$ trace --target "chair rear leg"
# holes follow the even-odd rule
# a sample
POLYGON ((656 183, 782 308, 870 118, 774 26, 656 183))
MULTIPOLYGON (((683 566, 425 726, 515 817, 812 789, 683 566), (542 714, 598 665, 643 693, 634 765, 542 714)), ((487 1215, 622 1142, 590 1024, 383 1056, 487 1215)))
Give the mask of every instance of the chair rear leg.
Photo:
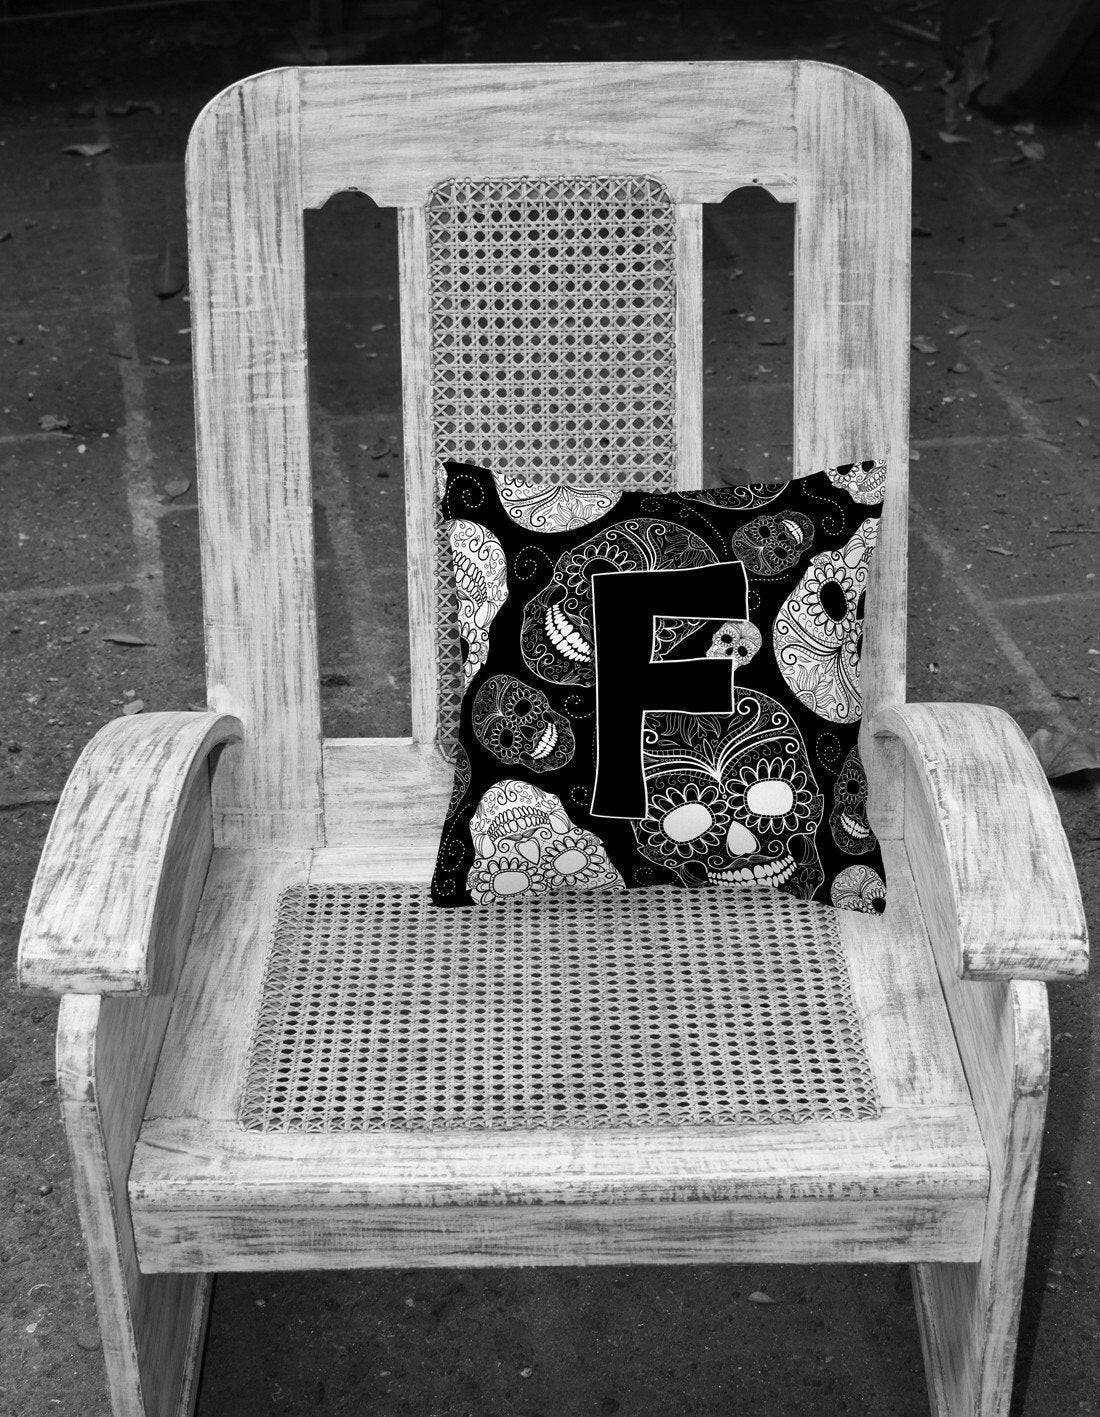
POLYGON ((211 1277, 207 1274, 141 1274, 129 1214, 127 1178, 150 1079, 142 1077, 144 1023, 164 1008, 164 1000, 70 995, 62 999, 58 1035, 58 1076, 76 1195, 98 1314, 113 1417, 192 1417, 209 1307, 211 1277), (129 1041, 128 1058, 119 1057, 119 1044, 129 1041))
POLYGON ((1007 1417, 1011 1401, 1020 1310, 1046 1103, 1049 1039, 1045 985, 1029 981, 1008 983, 952 981, 953 989, 945 989, 979 1121, 989 1155, 990 1187, 982 1256, 977 1264, 913 1264, 911 1270, 933 1417, 1007 1417))

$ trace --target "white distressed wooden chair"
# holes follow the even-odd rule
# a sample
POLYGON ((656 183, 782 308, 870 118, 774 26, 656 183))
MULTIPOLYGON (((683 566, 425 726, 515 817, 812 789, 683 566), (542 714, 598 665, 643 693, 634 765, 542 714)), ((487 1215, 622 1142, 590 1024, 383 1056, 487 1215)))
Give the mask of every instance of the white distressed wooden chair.
POLYGON ((21 945, 22 985, 61 994, 57 1068, 116 1417, 186 1413, 193 1402, 211 1272, 236 1269, 651 1262, 911 1262, 933 1409, 953 1417, 1006 1413, 1048 1078, 1047 981, 1081 976, 1088 953, 1075 875, 1050 790, 1017 726, 995 708, 904 703, 910 144, 900 111, 874 83, 834 66, 795 62, 286 69, 233 85, 200 115, 189 150, 192 305, 210 713, 152 713, 110 722, 87 747, 63 793, 35 882, 21 945), (892 893, 885 916, 835 913, 777 896, 682 894, 649 912, 665 941, 654 955, 639 905, 528 913, 522 951, 482 911, 424 925, 423 896, 453 775, 443 752, 456 705, 456 658, 437 588, 433 462, 443 452, 533 473, 696 487, 701 478, 701 208, 750 183, 796 205, 794 467, 801 472, 872 454, 888 458, 890 478, 866 633, 864 749, 892 893), (399 210, 413 737, 324 741, 319 710, 303 275, 303 211, 350 187, 399 210), (769 1037, 733 1029, 745 1077, 688 1123, 667 1074, 699 1036, 700 995, 726 970, 717 1002, 782 1013, 769 1037), (544 361, 509 303, 557 241, 595 282, 556 323, 595 341, 605 393, 594 406, 582 356, 544 361), (605 1004, 649 1059, 608 1102, 607 1079, 583 1070, 605 1004), (550 1080, 546 1002, 515 960, 552 955, 575 1053, 550 1080), (813 1092, 830 1063, 798 1042, 799 1011, 842 1027, 827 1051, 865 1106, 813 1092), (503 331, 539 375, 526 386, 486 371, 477 329, 503 331), (659 360, 641 397, 622 369, 624 308, 659 360), (486 244, 506 247, 523 224, 538 230, 493 269, 503 306, 477 327, 486 244), (650 1014, 628 1019, 632 941, 645 965, 650 1014), (410 1030, 401 989, 419 993, 445 1040, 410 1030), (639 303, 621 283, 632 260, 645 263, 648 294, 639 303), (575 1009, 570 991, 595 1000, 596 1024, 575 1009), (510 1024, 537 1004, 526 1041, 510 1024), (494 1038, 470 1002, 503 1020, 494 1038), (766 960, 791 958, 789 975, 770 977, 766 960))

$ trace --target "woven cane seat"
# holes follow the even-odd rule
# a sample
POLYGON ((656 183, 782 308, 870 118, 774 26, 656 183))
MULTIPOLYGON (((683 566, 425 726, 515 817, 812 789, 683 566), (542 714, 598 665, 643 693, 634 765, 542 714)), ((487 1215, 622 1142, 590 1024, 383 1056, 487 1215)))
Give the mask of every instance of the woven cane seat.
POLYGON ((886 915, 837 912, 774 893, 744 889, 599 891, 446 912, 431 907, 426 894, 446 785, 417 798, 415 763, 399 767, 400 749, 358 746, 333 752, 325 783, 346 811, 372 810, 367 847, 215 853, 130 1168, 129 1196, 139 1254, 149 1268, 246 1268, 261 1253, 285 1266, 383 1262, 387 1235, 416 1236, 416 1255, 392 1248, 394 1263, 462 1263, 476 1242, 481 1262, 587 1262, 605 1226, 650 1228, 660 1200, 684 1204, 700 1228, 654 1250, 672 1261, 760 1258, 737 1218, 767 1208, 784 1258, 851 1257, 852 1228, 908 1237, 888 1253, 911 1258, 913 1204, 918 1207, 920 1254, 974 1260, 990 1173, 902 847, 886 842, 893 895, 886 915), (359 765, 353 779, 339 777, 345 750, 359 765))
POLYGON ((242 1126, 259 1131, 347 1132, 385 1129, 574 1128, 856 1120, 878 1115, 878 1104, 833 911, 772 892, 664 887, 641 891, 581 891, 457 911, 433 908, 423 885, 293 885, 280 898, 240 1112, 242 1126))

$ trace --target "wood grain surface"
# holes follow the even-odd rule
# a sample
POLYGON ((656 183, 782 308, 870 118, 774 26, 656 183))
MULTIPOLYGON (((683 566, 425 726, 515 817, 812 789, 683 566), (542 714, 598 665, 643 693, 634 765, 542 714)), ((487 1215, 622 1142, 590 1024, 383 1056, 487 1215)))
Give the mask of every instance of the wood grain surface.
POLYGON ((1029 980, 966 980, 958 977, 958 953, 946 933, 932 932, 940 977, 989 1160, 990 1188, 981 1255, 977 1264, 915 1265, 912 1273, 934 1417, 971 1413, 984 1417, 1007 1417, 1011 1402, 1017 1334, 1046 1105, 1050 1055, 1050 1035, 1045 983, 1029 980))
POLYGON ((892 98, 872 81, 821 64, 796 65, 798 164, 794 274, 794 467, 797 473, 869 457, 887 459, 888 483, 868 589, 860 676, 865 718, 860 744, 870 786, 869 816, 880 838, 899 834, 901 823, 901 768, 896 746, 874 739, 867 726, 881 706, 905 698, 909 373, 909 314, 911 271, 911 155, 906 121, 892 98))
POLYGON ((131 1161, 211 856, 212 839, 209 783, 204 774, 193 777, 185 793, 165 863, 166 894, 151 937, 151 972, 147 994, 108 996, 69 994, 61 1001, 57 1045, 57 1072, 63 1119, 70 1151, 76 1198, 89 1258, 114 1417, 182 1417, 191 1411, 207 1313, 209 1282, 207 1275, 150 1277, 140 1273, 127 1195, 131 1161))
POLYGON ((817 1202, 652 1205, 538 1206, 471 1208, 369 1208, 353 1205, 244 1214, 235 1208, 224 1213, 190 1212, 178 1206, 166 1213, 138 1212, 135 1219, 144 1266, 153 1270, 185 1271, 215 1267, 224 1270, 475 1267, 521 1265, 882 1262, 943 1261, 972 1256, 978 1248, 984 1202, 976 1199, 914 1200, 891 1204, 831 1199, 817 1202))
POLYGON ((64 993, 58 1037, 59 1083, 116 1417, 182 1417, 192 1404, 211 1269, 738 1261, 912 1261, 933 1406, 941 1417, 1005 1417, 1050 1064, 1044 980, 1080 977, 1088 960, 1080 897, 1053 798, 1019 730, 998 711, 961 705, 904 706, 910 233, 908 131, 894 102, 870 80, 826 64, 751 63, 380 66, 273 71, 227 88, 199 116, 187 155, 199 493, 210 714, 146 715, 107 725, 83 754, 61 799, 32 895, 19 958, 22 984, 64 993), (749 184, 796 203, 793 439, 795 475, 865 457, 886 458, 890 472, 865 625, 863 746, 891 892, 885 915, 840 914, 838 926, 882 1113, 861 1123, 529 1131, 267 1134, 243 1130, 236 1117, 280 891, 301 881, 428 881, 452 778, 439 753, 432 394, 424 201, 444 179, 634 174, 662 179, 677 205, 677 484, 701 479, 701 207, 749 184), (321 740, 305 317, 303 211, 350 187, 398 209, 413 709, 410 739, 321 740))
MULTIPOLYGON (((348 1208, 536 1206, 740 1204, 781 1206, 784 1218, 808 1254, 834 1242, 821 1236, 821 1202, 862 1202, 866 1219, 866 1245, 893 1235, 906 1202, 937 1207, 957 1246, 969 1216, 969 1255, 976 1252, 989 1182, 986 1158, 902 848, 887 845, 894 917, 848 913, 840 933, 883 1112, 873 1121, 767 1126, 518 1131, 268 1134, 241 1130, 237 1111, 279 892, 294 881, 364 880, 372 853, 370 845, 312 853, 216 851, 131 1173, 131 1202, 144 1264, 155 1268, 194 1267, 201 1252, 212 1267, 230 1262, 236 1242, 256 1255, 262 1232, 269 1235, 273 1266, 288 1215, 336 1208, 327 1237, 318 1239, 319 1263, 333 1265, 332 1235, 354 1231, 362 1239, 348 1253, 348 1264, 371 1264, 367 1220, 349 1230, 348 1208), (172 1230, 176 1211, 186 1213, 184 1229, 172 1230)), ((846 1235, 833 1257, 856 1241, 846 1219, 832 1236, 846 1235)), ((457 1254, 457 1230, 440 1253, 457 1254)))
POLYGON ((1017 1333, 1045 1111, 1050 1049, 1046 988, 1038 980, 1076 977, 1087 968, 1087 947, 1079 891, 1053 795, 1019 726, 1000 710, 973 705, 935 704, 892 707, 879 716, 876 730, 896 737, 906 750, 905 839, 946 1002, 989 1160, 990 1188, 981 1255, 977 1263, 914 1264, 913 1279, 932 1406, 936 1417, 972 1413, 982 1417, 1007 1417, 1011 1402, 1017 1333))
MULTIPOLYGON (((423 205, 436 182, 465 178, 647 173, 664 181, 677 203, 678 482, 695 486, 701 474, 701 205, 753 184, 796 203, 794 465, 796 475, 866 456, 888 458, 890 481, 866 623, 863 694, 869 711, 903 698, 908 375, 909 149, 906 128, 894 102, 872 82, 835 66, 799 61, 766 63, 391 66, 273 71, 227 89, 201 116, 188 152, 195 356, 210 704, 241 717, 248 734, 215 787, 215 834, 219 845, 312 847, 322 843, 322 778, 309 476, 301 211, 351 187, 399 209, 413 729, 417 742, 434 743, 438 725, 431 391, 423 205)), ((900 832, 900 773, 890 745, 866 738, 874 824, 884 837, 900 832)))
POLYGON ((186 824, 182 814, 196 779, 206 777, 208 756, 219 745, 239 739, 242 726, 231 716, 201 713, 150 713, 115 719, 105 725, 83 751, 66 784, 48 833, 28 904, 19 946, 18 977, 22 988, 43 992, 140 993, 149 990, 150 958, 159 920, 171 909, 172 894, 180 884, 172 879, 173 846, 186 824))
POLYGON ((906 837, 922 907, 934 939, 945 944, 959 975, 967 979, 1070 979, 1082 977, 1088 969, 1088 940, 1080 889, 1056 803, 1036 757, 1018 725, 1000 709, 966 704, 910 704, 887 709, 877 720, 877 731, 898 738, 907 752, 906 837))
POLYGON ((420 206, 434 184, 459 177, 653 174, 664 179, 676 201, 715 202, 739 186, 759 185, 788 198, 796 178, 795 87, 797 69, 819 69, 843 83, 857 76, 823 64, 721 62, 414 65, 309 69, 301 71, 303 195, 307 207, 321 206, 332 192, 352 188, 367 192, 380 206, 420 206))
POLYGON ((191 311, 208 703, 216 711, 234 714, 245 726, 245 740, 227 752, 214 791, 215 841, 239 846, 317 844, 322 840, 320 711, 309 432, 298 73, 285 69, 234 86, 209 103, 195 123, 186 153, 191 311))

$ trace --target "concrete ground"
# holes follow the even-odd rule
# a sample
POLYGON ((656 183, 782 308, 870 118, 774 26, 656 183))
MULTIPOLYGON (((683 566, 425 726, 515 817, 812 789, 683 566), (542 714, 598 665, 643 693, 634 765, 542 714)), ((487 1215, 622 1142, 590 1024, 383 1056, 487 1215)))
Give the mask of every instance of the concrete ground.
MULTIPOLYGON (((87 737, 136 698, 149 710, 203 704, 187 300, 153 293, 168 241, 184 246, 182 155, 188 127, 204 101, 233 78, 270 65, 303 6, 249 4, 0 31, 0 495, 2 499, 0 736, 2 997, 0 1003, 0 1414, 105 1416, 110 1410, 51 1067, 56 1004, 14 992, 18 924, 52 809, 27 797, 55 796, 87 737), (111 151, 87 160, 62 149, 102 141, 111 151), (121 629, 150 642, 133 648, 103 639, 121 629)), ((915 4, 875 7, 842 0, 745 4, 546 0, 541 5, 455 0, 436 60, 813 57, 848 65, 876 78, 902 103, 914 140, 914 287, 913 420, 910 697, 1001 704, 1030 730, 1044 722, 1100 733, 1097 558, 1097 178, 1100 126, 1095 114, 1040 117, 1032 135, 976 113, 945 143, 939 51, 886 21, 927 26, 935 11, 915 4)), ((217 1281, 199 1417, 316 1411, 486 1417, 576 1414, 858 1413, 918 1417, 927 1402, 907 1274, 902 1268, 718 1268, 235 1276, 217 1281)), ((347 197, 308 217, 325 725, 329 734, 405 732, 408 714, 402 564, 393 214, 347 197)), ((1055 1042, 1049 1113, 1026 1286, 1015 1412, 1100 1413, 1095 1357, 1100 1315, 1096 984, 1051 989, 1055 1042)), ((712 476, 778 470, 790 456, 789 211, 754 193, 707 215, 707 452, 712 476)), ((1095 784, 1055 789, 1095 924, 1099 838, 1095 784)))

